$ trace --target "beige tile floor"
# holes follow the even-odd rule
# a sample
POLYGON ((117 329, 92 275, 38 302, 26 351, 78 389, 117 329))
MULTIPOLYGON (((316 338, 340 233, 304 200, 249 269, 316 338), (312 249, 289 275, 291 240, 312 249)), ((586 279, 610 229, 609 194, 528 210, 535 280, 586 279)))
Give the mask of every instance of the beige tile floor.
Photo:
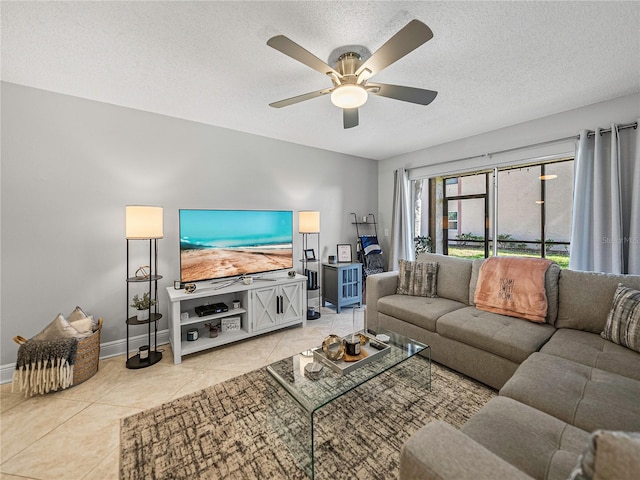
MULTIPOLYGON (((5 384, 0 387, 0 480, 28 479, 39 480, 109 480, 118 478, 119 444, 119 423, 122 418, 231 378, 320 344, 323 338, 330 333, 345 335, 352 331, 353 311, 345 308, 339 315, 329 308, 322 308, 322 318, 308 322, 306 329, 299 327, 263 335, 253 339, 184 357, 181 365, 174 365, 170 345, 159 346, 163 351, 163 361, 146 369, 126 370, 124 355, 99 361, 99 370, 92 378, 81 384, 66 390, 26 399, 20 393, 11 393, 11 384, 5 384)), ((362 328, 362 314, 357 316, 357 328, 362 328)))

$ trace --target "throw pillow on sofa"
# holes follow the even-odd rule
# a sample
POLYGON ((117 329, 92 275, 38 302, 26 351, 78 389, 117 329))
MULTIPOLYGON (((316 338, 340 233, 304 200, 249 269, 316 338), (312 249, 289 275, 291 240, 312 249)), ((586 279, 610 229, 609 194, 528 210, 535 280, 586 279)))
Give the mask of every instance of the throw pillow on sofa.
POLYGON ((636 478, 637 473, 640 469, 640 432, 628 432, 597 430, 591 434, 587 447, 578 459, 578 463, 569 476, 569 480, 593 480, 604 479, 631 480, 636 478))
POLYGON ((437 297, 437 282, 438 262, 422 262, 399 260, 399 273, 398 286, 396 292, 397 294, 429 297, 437 297))
POLYGON ((600 335, 605 339, 626 347, 640 353, 640 291, 627 287, 622 284, 618 284, 604 330, 600 335))

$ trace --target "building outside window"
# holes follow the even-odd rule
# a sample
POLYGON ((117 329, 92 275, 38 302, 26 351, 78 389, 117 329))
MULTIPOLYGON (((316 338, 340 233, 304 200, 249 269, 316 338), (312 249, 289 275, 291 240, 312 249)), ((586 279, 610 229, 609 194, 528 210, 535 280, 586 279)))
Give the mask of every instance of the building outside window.
POLYGON ((414 181, 414 191, 420 191, 420 195, 414 195, 415 231, 416 236, 431 237, 434 251, 458 257, 482 258, 493 254, 493 222, 497 221, 498 228, 497 243, 498 255, 527 256, 550 258, 564 268, 568 266, 573 190, 573 158, 546 163, 538 163, 498 169, 497 178, 498 189, 497 217, 494 221, 493 171, 475 172, 448 178, 441 177, 414 181))

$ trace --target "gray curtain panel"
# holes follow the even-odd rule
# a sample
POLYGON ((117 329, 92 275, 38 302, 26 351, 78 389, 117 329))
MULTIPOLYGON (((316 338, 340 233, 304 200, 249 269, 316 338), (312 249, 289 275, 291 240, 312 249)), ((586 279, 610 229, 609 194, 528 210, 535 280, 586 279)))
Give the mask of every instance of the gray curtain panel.
POLYGON ((587 130, 580 132, 575 159, 575 180, 571 244, 570 269, 611 273, 623 273, 640 274, 640 137, 636 128, 621 129, 614 124, 609 132, 604 133, 599 129, 590 134, 587 130))

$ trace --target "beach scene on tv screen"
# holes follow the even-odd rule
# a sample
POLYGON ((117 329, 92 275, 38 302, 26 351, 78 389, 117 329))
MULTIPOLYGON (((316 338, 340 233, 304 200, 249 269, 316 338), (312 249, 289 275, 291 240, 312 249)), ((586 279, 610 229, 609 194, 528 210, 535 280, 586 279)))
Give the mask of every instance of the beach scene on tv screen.
POLYGON ((180 210, 180 245, 181 281, 187 282, 229 277, 293 268, 292 219, 292 211, 208 210, 180 210))

